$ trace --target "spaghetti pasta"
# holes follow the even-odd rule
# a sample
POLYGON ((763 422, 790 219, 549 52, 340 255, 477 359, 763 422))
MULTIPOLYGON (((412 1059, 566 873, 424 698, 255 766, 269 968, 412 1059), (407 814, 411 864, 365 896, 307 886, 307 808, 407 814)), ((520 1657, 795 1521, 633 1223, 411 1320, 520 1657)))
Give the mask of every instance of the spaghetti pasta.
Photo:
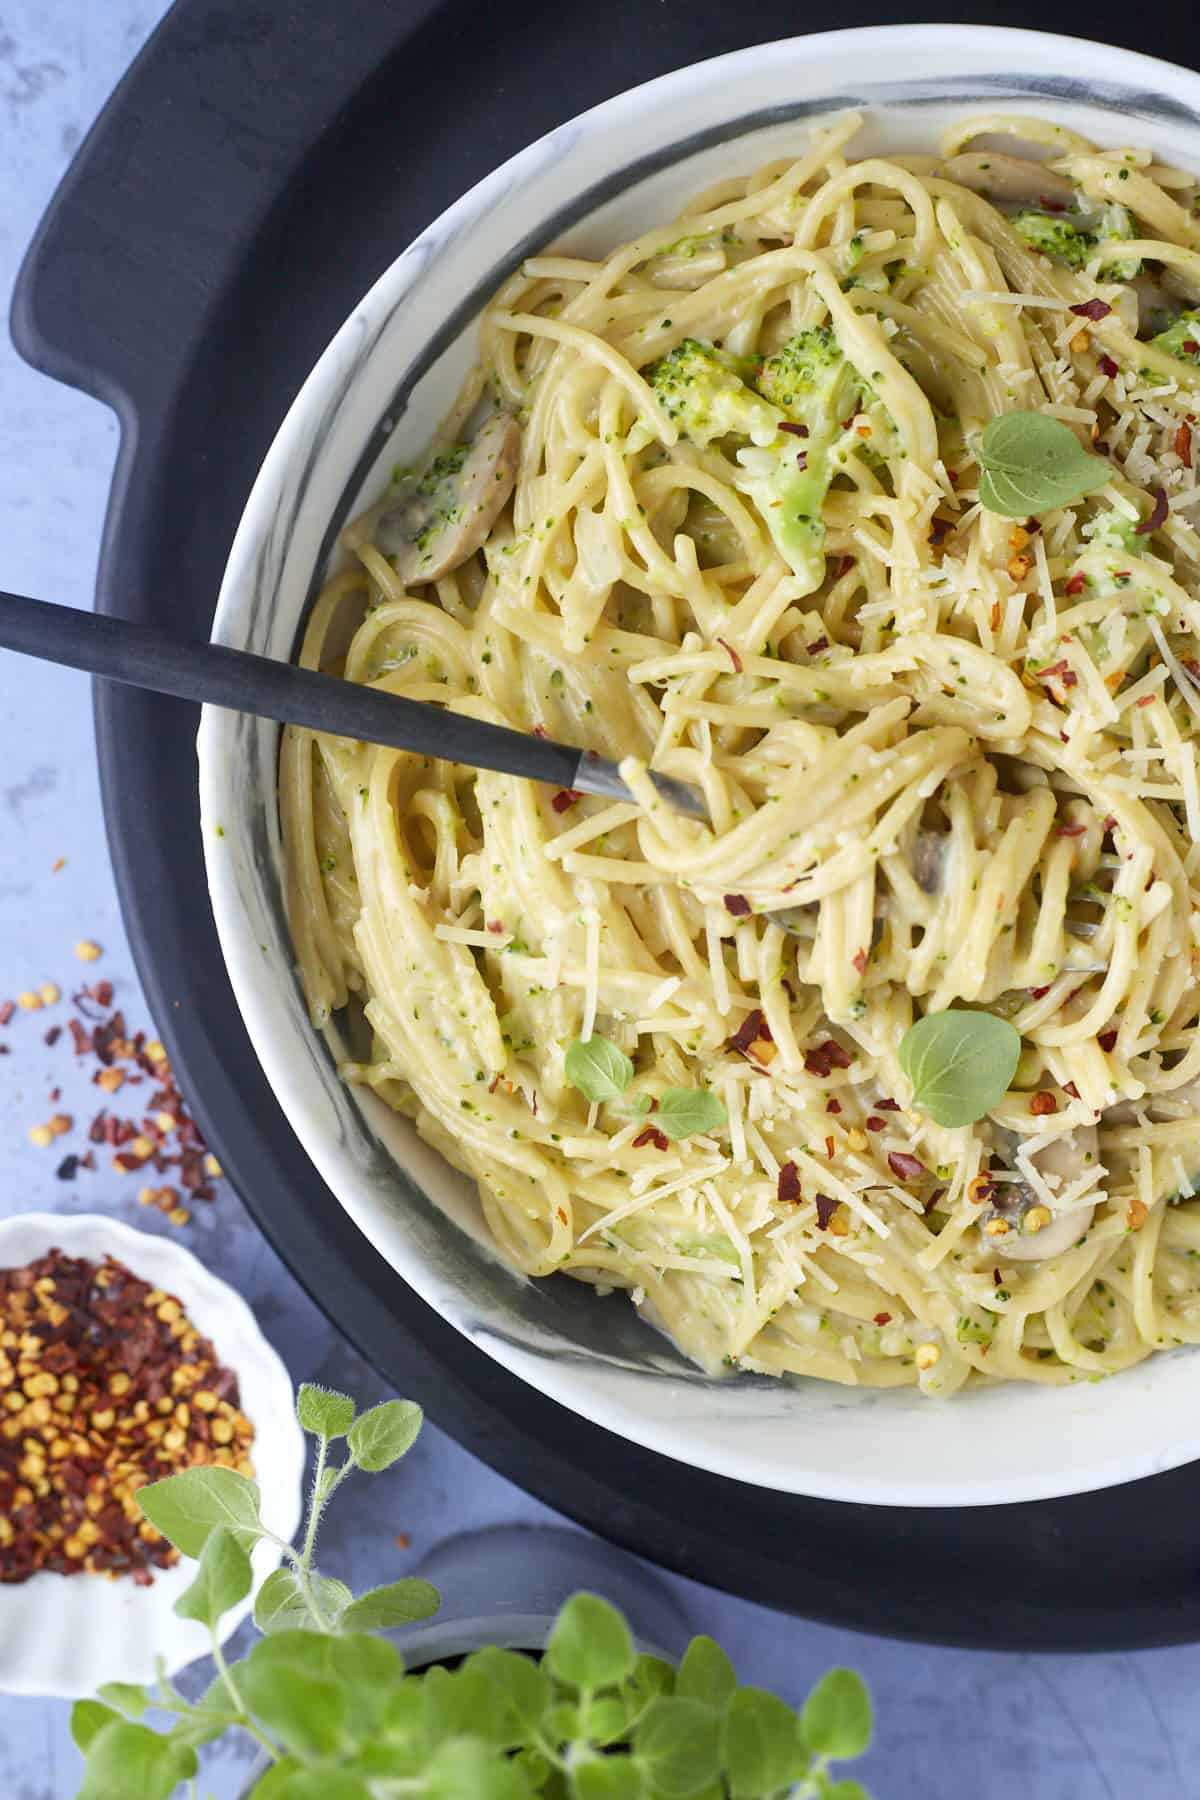
POLYGON ((1070 1381, 1119 1371, 1161 1347, 1200 1340, 1200 780, 1200 540, 1193 440, 1200 360, 1188 320, 1200 294, 1196 181, 1136 151, 1100 149, 1049 121, 993 116, 960 122, 935 154, 852 158, 857 115, 823 124, 794 158, 718 184, 677 219, 596 261, 553 251, 526 260, 482 317, 480 358, 429 459, 346 536, 352 553, 316 602, 302 650, 304 664, 616 756, 637 804, 615 804, 289 727, 280 791, 293 937, 314 1023, 348 1008, 364 1044, 345 1077, 368 1085, 478 1185, 490 1232, 517 1269, 623 1290, 699 1364, 950 1394, 968 1380, 1070 1381), (977 1122, 946 1128, 915 1104, 899 1046, 920 1016, 967 1007, 1011 1020, 1022 1047, 1010 1090, 977 1122), (979 436, 1014 410, 1049 416, 1109 460, 1103 486, 1015 518, 989 506, 979 436), (520 421, 516 480, 457 442, 482 413, 520 421), (651 767, 702 788, 711 824, 670 814, 646 777, 651 767), (420 566, 436 528, 436 571, 420 566))

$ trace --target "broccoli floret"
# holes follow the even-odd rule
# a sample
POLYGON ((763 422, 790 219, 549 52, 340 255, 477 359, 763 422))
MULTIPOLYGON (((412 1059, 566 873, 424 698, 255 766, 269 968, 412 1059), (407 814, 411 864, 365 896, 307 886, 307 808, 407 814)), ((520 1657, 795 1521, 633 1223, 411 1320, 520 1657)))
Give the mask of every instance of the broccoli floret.
POLYGON ((823 505, 835 468, 832 452, 847 419, 855 414, 862 384, 827 327, 801 332, 765 362, 738 357, 691 339, 685 340, 650 371, 649 380, 664 409, 691 441, 705 446, 722 437, 750 439, 750 446, 736 450, 736 484, 757 506, 778 550, 809 593, 821 585, 825 575, 823 505))
POLYGON ((848 418, 856 414, 861 390, 860 378, 842 354, 832 330, 822 327, 801 332, 765 361, 757 380, 760 391, 779 408, 788 423, 804 427, 805 436, 784 432, 772 452, 742 451, 737 458, 742 469, 738 486, 755 501, 781 554, 811 593, 824 580, 824 503, 835 469, 832 453, 848 418))
POLYGON ((1200 365, 1200 308, 1182 311, 1171 326, 1150 340, 1154 346, 1179 359, 1200 365))
POLYGON ((1092 247, 1090 239, 1066 218, 1036 211, 1022 211, 1013 217, 1012 224, 1017 233, 1028 246, 1075 270, 1081 269, 1087 262, 1092 247))
POLYGON ((756 366, 751 359, 739 359, 689 337, 658 362, 649 373, 649 383, 667 414, 691 441, 705 447, 715 439, 735 434, 750 438, 754 444, 768 445, 778 436, 779 413, 741 380, 740 368, 748 373, 756 366))
POLYGON ((1126 555, 1140 555, 1144 547, 1136 532, 1138 520, 1130 518, 1110 507, 1096 516, 1082 526, 1082 535, 1095 546, 1101 546, 1126 555))
MULTIPOLYGON (((1121 204, 1113 202, 1104 208, 1092 233, 1092 241, 1097 244, 1117 240, 1131 240, 1137 236, 1134 219, 1128 208, 1121 204)), ((1126 262, 1117 262, 1106 265, 1106 273, 1116 280, 1131 281, 1141 273, 1142 265, 1140 259, 1133 258, 1126 262)))

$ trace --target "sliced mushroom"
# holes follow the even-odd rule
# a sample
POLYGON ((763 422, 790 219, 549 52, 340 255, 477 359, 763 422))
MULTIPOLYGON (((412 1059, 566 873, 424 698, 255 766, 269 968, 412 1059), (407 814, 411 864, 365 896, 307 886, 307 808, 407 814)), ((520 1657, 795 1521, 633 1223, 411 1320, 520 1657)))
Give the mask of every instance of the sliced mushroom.
MULTIPOLYGON (((1050 1259, 1072 1248, 1090 1227, 1095 1208, 1089 1206, 1056 1213, 1040 1229, 1030 1230, 1025 1223, 1032 1212, 1048 1210, 1026 1181, 1020 1179, 996 1184, 997 1199, 981 1216, 980 1227, 986 1247, 1004 1261, 1036 1261, 1050 1259), (988 1233, 987 1226, 999 1220, 1009 1228, 1003 1234, 988 1233)), ((1040 1173, 1065 1185, 1077 1179, 1098 1156, 1098 1136, 1095 1124, 1085 1124, 1059 1136, 1035 1154, 1032 1160, 1040 1173)), ((1018 1134, 1002 1128, 994 1128, 995 1149, 1014 1165, 1021 1141, 1018 1134)))
POLYGON ((1049 169, 1045 164, 994 152, 969 152, 954 156, 941 165, 940 172, 943 176, 984 196, 999 207, 1038 207, 1064 208, 1075 204, 1075 187, 1066 177, 1049 169))
POLYGON ((917 832, 913 845, 911 862, 914 878, 923 892, 934 896, 942 890, 949 845, 949 834, 942 832, 922 830, 917 832))
POLYGON ((372 543, 393 562, 404 584, 436 581, 462 564, 480 548, 513 491, 519 462, 520 426, 510 413, 495 413, 481 427, 471 443, 442 449, 343 532, 343 541, 350 550, 372 543))

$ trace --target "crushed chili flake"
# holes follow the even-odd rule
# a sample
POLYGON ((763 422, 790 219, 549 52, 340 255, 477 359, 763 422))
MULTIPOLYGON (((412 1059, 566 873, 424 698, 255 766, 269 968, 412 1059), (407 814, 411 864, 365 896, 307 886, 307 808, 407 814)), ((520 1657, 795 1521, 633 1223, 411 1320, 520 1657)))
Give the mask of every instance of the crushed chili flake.
POLYGON ((826 1136, 824 1142, 827 1159, 831 1161, 834 1159, 836 1148, 835 1140, 833 1136, 826 1136))
POLYGON ((800 471, 806 470, 808 461, 808 455, 806 451, 802 451, 797 453, 795 460, 797 466, 800 471))
POLYGON ((739 674, 743 672, 743 664, 741 656, 735 648, 723 638, 718 637, 717 641, 727 652, 734 670, 739 674))
POLYGON ((55 1171, 57 1179, 66 1181, 74 1180, 79 1166, 79 1157, 75 1154, 69 1154, 61 1162, 55 1171))
POLYGON ((1189 338, 1182 341, 1181 347, 1188 355, 1194 355, 1200 352, 1200 342, 1194 339, 1189 338))
POLYGON ((1086 584, 1086 574, 1082 571, 1077 571, 1068 578, 1065 584, 1064 591, 1067 596, 1074 597, 1078 595, 1083 591, 1086 584))
POLYGON ((1173 447, 1183 466, 1190 469, 1192 465, 1192 435, 1190 425, 1186 422, 1182 422, 1175 433, 1173 447))
POLYGON ((7 1000, 0 1004, 0 1027, 7 1026, 11 1021, 16 1011, 15 1001, 7 1000))
POLYGON ((761 1009, 754 1009, 745 1018, 735 1034, 728 1040, 727 1048, 746 1054, 752 1044, 760 1041, 773 1042, 772 1036, 761 1009))
POLYGON ((888 1153, 887 1159, 889 1168, 898 1180, 916 1179, 928 1172, 919 1158, 909 1153, 892 1151, 888 1153))
POLYGON ((237 1375, 219 1364, 211 1342, 197 1333, 177 1299, 153 1287, 111 1256, 98 1263, 53 1250, 25 1267, 0 1269, 0 1387, 5 1395, 0 1431, 0 1583, 21 1583, 37 1572, 127 1574, 140 1586, 152 1583, 152 1569, 173 1566, 179 1554, 142 1516, 134 1499, 139 1486, 202 1462, 253 1473, 248 1456, 255 1429, 240 1410, 237 1375))
POLYGON ((580 792, 575 790, 560 790, 552 796, 551 803, 553 809, 556 813, 561 814, 573 807, 582 796, 580 792))
POLYGON ((868 965, 868 954, 865 948, 860 948, 855 954, 852 959, 852 965, 858 974, 864 974, 868 965))
POLYGON ((1061 838, 1073 838, 1084 835, 1087 829, 1086 823, 1076 821, 1074 822, 1061 824, 1057 829, 1056 835, 1061 838))
POLYGON ((1030 1102, 1030 1110, 1032 1115, 1037 1117, 1046 1116, 1057 1112, 1057 1101, 1053 1093, 1046 1090, 1040 1090, 1033 1095, 1030 1102))
POLYGON ((44 1034, 43 1040, 48 1046, 52 1047, 58 1040, 62 1033, 62 1027, 57 1025, 49 1028, 44 1034))
POLYGON ((819 654, 829 648, 829 639, 822 635, 806 646, 806 653, 811 656, 819 654))
POLYGON ((1062 1084, 1063 1090, 1069 1097, 1078 1100, 1080 1095, 1076 1085, 1073 1081, 1068 1081, 1062 1084))
POLYGON ((724 905, 727 912, 734 917, 741 917, 748 916, 752 910, 750 902, 744 896, 737 894, 725 894, 724 899, 724 905))
POLYGON ((777 1199, 783 1203, 797 1203, 801 1197, 801 1185, 797 1165, 791 1160, 782 1165, 779 1171, 777 1185, 777 1199))
POLYGON ((886 1129, 886 1121, 876 1115, 872 1114, 865 1119, 864 1123, 867 1130, 873 1132, 881 1132, 886 1129))
POLYGON ((827 1113, 836 1115, 841 1113, 842 1109, 840 1101, 836 1097, 832 1097, 827 1101, 826 1108, 827 1113))
POLYGON ((1111 356, 1105 354, 1098 357, 1098 365, 1103 374, 1109 379, 1115 378, 1119 372, 1118 365, 1111 356))
POLYGON ((666 1136, 659 1128, 650 1125, 645 1127, 632 1141, 632 1147, 639 1148, 649 1145, 660 1151, 666 1151, 670 1145, 666 1136))
POLYGON ((1160 485, 1151 490, 1153 507, 1148 517, 1133 528, 1134 535, 1148 535, 1159 529, 1166 522, 1168 515, 1168 503, 1165 491, 1160 485))
POLYGON ((809 435, 809 427, 802 423, 795 423, 788 421, 780 422, 779 430, 785 433, 807 439, 809 435))
POLYGON ((927 1215, 937 1207, 939 1201, 945 1196, 947 1189, 943 1186, 938 1186, 923 1203, 923 1214, 927 1215))
POLYGON ((898 1101, 893 1098, 886 1097, 878 1099, 874 1104, 877 1110, 882 1111, 887 1111, 898 1112, 902 1110, 898 1101))
POLYGON ((1084 302, 1073 304, 1069 307, 1069 311, 1076 316, 1088 318, 1093 321, 1098 321, 1108 316, 1114 310, 1108 303, 1098 298, 1093 298, 1084 302))
POLYGON ((873 1316, 873 1320, 874 1324, 880 1327, 885 1326, 891 1322, 892 1315, 886 1311, 882 1311, 873 1316))
POLYGON ((809 1050, 804 1053, 804 1066, 807 1073, 823 1079, 829 1076, 833 1068, 846 1069, 851 1066, 851 1055, 839 1044, 830 1038, 824 1043, 809 1050))
POLYGON ((1106 1053, 1110 1053, 1116 1044, 1118 1032, 1115 1028, 1098 1034, 1097 1043, 1106 1053))
POLYGON ((827 1230, 839 1207, 838 1200, 830 1196, 819 1193, 815 1196, 816 1216, 816 1222, 819 1230, 827 1230))

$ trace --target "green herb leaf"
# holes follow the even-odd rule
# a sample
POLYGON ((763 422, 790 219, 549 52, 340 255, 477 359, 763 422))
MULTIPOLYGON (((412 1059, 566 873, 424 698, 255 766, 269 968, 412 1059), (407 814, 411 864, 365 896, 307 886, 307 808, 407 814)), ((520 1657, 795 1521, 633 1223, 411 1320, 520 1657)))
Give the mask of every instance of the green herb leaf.
POLYGON ((503 1692, 479 1668, 464 1667, 453 1674, 443 1668, 429 1669, 423 1681, 426 1704, 426 1729, 435 1743, 463 1736, 471 1736, 507 1750, 523 1742, 527 1734, 503 1692))
POLYGON ((748 1687, 737 1690, 728 1701, 722 1725, 722 1749, 731 1800, 747 1800, 786 1788, 800 1771, 803 1762, 795 1713, 781 1700, 764 1690, 748 1687))
POLYGON ((534 1729, 539 1724, 549 1702, 550 1687, 542 1668, 529 1657, 518 1652, 489 1647, 472 1655, 464 1667, 482 1672, 502 1693, 523 1727, 534 1729))
POLYGON ((851 1778, 844 1778, 828 1783, 822 1796, 822 1800, 872 1800, 869 1792, 861 1783, 851 1778))
POLYGON ((423 1771, 420 1792, 423 1800, 498 1800, 529 1800, 530 1790, 524 1776, 488 1745, 469 1739, 460 1739, 440 1747, 423 1771))
POLYGON ((215 1627, 222 1615, 240 1602, 251 1591, 252 1573, 249 1557, 227 1526, 219 1525, 212 1530, 206 1540, 195 1579, 174 1604, 176 1616, 215 1627))
POLYGON ((1108 483, 1113 473, 1108 461, 1085 450, 1069 425, 1044 413, 1016 410, 992 419, 981 434, 977 453, 981 469, 980 498, 985 508, 1006 518, 1020 518, 1070 504, 1108 483))
POLYGON ((354 1401, 348 1396, 310 1383, 303 1383, 297 1392, 296 1409, 299 1422, 305 1431, 330 1439, 337 1439, 345 1436, 353 1422, 355 1415, 354 1401))
POLYGON ((628 1757, 609 1756, 582 1763, 571 1770, 569 1792, 573 1800, 641 1800, 647 1791, 641 1771, 636 1762, 628 1757))
POLYGON ((98 1732, 110 1723, 119 1722, 121 1714, 94 1698, 75 1701, 70 1714, 70 1729, 73 1740, 80 1751, 86 1753, 91 1742, 98 1732))
MULTIPOLYGON (((255 1624, 264 1635, 311 1628, 314 1622, 298 1576, 291 1567, 280 1567, 272 1572, 262 1584, 256 1597, 254 1612, 255 1624)), ((329 1624, 337 1624, 353 1599, 352 1589, 334 1578, 312 1575, 311 1582, 318 1605, 329 1624)))
POLYGON ((144 1726, 118 1718, 99 1729, 88 1743, 84 1778, 76 1800, 169 1800, 178 1784, 196 1773, 197 1759, 193 1749, 172 1742, 144 1726))
POLYGON ((252 1800, 283 1800, 290 1781, 302 1772, 302 1764, 290 1757, 286 1757, 271 1765, 256 1783, 251 1792, 252 1800))
POLYGON ((140 1488, 135 1496, 143 1515, 185 1555, 198 1559, 211 1532, 218 1526, 227 1526, 243 1550, 249 1552, 262 1535, 257 1484, 232 1470, 216 1466, 197 1467, 140 1488))
POLYGON ((1013 1080, 1021 1050, 1021 1036, 1010 1023, 986 1012, 966 1008, 928 1014, 906 1031, 899 1048, 900 1067, 913 1085, 913 1104, 943 1127, 956 1128, 976 1122, 1003 1098, 1013 1080))
POLYGON ((404 1661, 399 1651, 388 1639, 359 1631, 330 1638, 328 1649, 329 1670, 340 1681, 348 1702, 346 1726, 350 1739, 359 1746, 360 1757, 366 1754, 378 1737, 394 1696, 400 1689, 404 1679, 404 1661))
POLYGON ((399 1627, 433 1616, 439 1608, 440 1597, 436 1588, 426 1581, 414 1578, 376 1587, 349 1604, 339 1621, 344 1629, 366 1632, 399 1627))
POLYGON ((296 1755, 307 1758, 331 1755, 343 1747, 348 1700, 344 1687, 331 1671, 329 1647, 333 1639, 310 1632, 291 1631, 260 1639, 237 1669, 237 1683, 248 1709, 296 1755))
POLYGON ((606 1601, 593 1594, 582 1592, 574 1595, 563 1605, 556 1619, 547 1645, 546 1660, 552 1674, 569 1685, 578 1688, 597 1688, 618 1683, 631 1673, 635 1663, 635 1651, 629 1628, 621 1614, 606 1601))
POLYGON ((711 1637, 701 1635, 694 1638, 688 1646, 680 1665, 676 1690, 680 1696, 698 1700, 717 1709, 723 1708, 737 1685, 736 1674, 728 1656, 711 1637))
POLYGON ((632 1061, 614 1043, 594 1033, 589 1039, 577 1039, 568 1050, 564 1067, 567 1080, 590 1102, 612 1101, 619 1097, 632 1079, 634 1073, 632 1061))
POLYGON ((695 1088, 668 1088, 661 1094, 657 1111, 653 1115, 653 1122, 674 1142, 698 1133, 708 1132, 725 1124, 727 1116, 726 1109, 720 1098, 707 1089, 695 1088))
POLYGON ((698 1699, 675 1697, 652 1701, 635 1730, 634 1752, 654 1791, 672 1800, 685 1800, 698 1793, 720 1773, 718 1712, 698 1699))
POLYGON ((423 1421, 422 1409, 414 1402, 403 1400, 392 1400, 372 1408, 357 1418, 350 1427, 347 1434, 350 1451, 358 1467, 366 1472, 378 1472, 387 1468, 404 1456, 416 1440, 423 1421))
POLYGON ((835 1760, 848 1760, 862 1755, 870 1745, 872 1734, 872 1706, 868 1691, 858 1674, 846 1668, 835 1668, 827 1673, 809 1695, 801 1714, 801 1727, 805 1741, 816 1754, 835 1760))
POLYGON ((662 1695, 670 1695, 676 1691, 676 1672, 673 1665, 660 1658, 644 1653, 638 1656, 627 1690, 634 1700, 643 1704, 662 1695))
POLYGON ((630 1706, 622 1697, 607 1695, 593 1701, 580 1709, 580 1726, 582 1734, 591 1744, 601 1746, 611 1744, 625 1735, 630 1719, 630 1706))
POLYGON ((110 1682, 97 1689, 98 1698, 134 1720, 140 1719, 152 1699, 148 1691, 143 1685, 118 1682, 110 1682))

